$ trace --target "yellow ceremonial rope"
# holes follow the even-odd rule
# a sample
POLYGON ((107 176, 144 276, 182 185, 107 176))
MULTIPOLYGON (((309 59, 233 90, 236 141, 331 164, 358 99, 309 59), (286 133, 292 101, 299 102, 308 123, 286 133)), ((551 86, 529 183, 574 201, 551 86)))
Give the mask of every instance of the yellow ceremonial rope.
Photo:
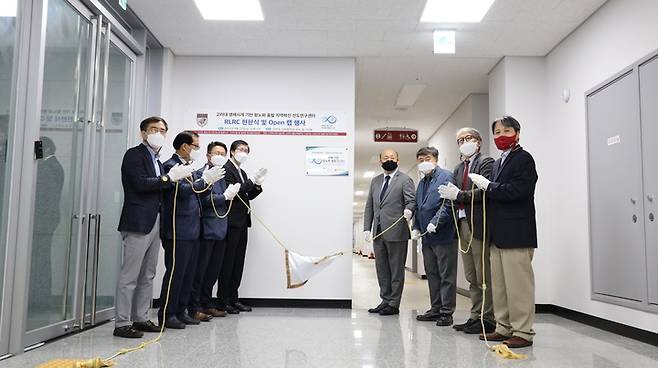
MULTIPOLYGON (((284 244, 274 233, 253 211, 251 207, 241 198, 239 194, 235 196, 245 205, 245 206, 251 214, 268 232, 278 244, 281 248, 285 250, 290 250, 284 244)), ((341 251, 325 257, 323 260, 336 256, 344 255, 345 252, 341 251)), ((319 260, 316 264, 320 262, 319 260)))
MULTIPOLYGON (((454 206, 454 201, 451 200, 452 204, 453 204, 452 209, 452 214, 456 229, 458 240, 458 247, 461 252, 465 254, 469 252, 471 248, 472 242, 474 238, 474 230, 473 232, 474 226, 473 219, 474 197, 475 197, 473 192, 471 195, 471 207, 470 230, 471 228, 470 234, 470 238, 466 250, 462 250, 462 241, 459 227, 457 217, 455 213, 454 206)), ((471 191, 475 190, 475 186, 473 183, 471 191)))

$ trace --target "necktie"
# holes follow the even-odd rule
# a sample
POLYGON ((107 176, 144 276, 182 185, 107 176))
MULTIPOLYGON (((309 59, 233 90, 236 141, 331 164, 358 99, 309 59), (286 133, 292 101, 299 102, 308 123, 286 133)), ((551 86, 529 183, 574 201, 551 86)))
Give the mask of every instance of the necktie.
MULTIPOLYGON (((464 168, 462 181, 461 190, 464 191, 468 190, 468 185, 467 187, 468 179, 468 175, 470 168, 469 163, 470 165, 470 160, 466 160, 465 162, 464 160, 464 168)), ((464 209, 465 207, 464 203, 460 203, 459 205, 459 209, 464 209)))
POLYGON ((380 202, 382 201, 385 194, 387 190, 389 183, 390 177, 391 176, 387 175, 385 177, 385 182, 383 186, 382 190, 380 194, 380 202))
POLYGON ((428 191, 430 182, 430 176, 425 176, 423 180, 424 180, 423 187, 422 196, 423 201, 427 196, 428 191))

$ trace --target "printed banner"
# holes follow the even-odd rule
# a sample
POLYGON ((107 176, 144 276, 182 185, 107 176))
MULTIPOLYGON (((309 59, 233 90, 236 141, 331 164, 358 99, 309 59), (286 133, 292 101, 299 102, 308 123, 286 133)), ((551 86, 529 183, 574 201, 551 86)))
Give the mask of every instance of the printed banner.
POLYGON ((345 116, 337 113, 312 112, 230 111, 225 111, 211 112, 197 112, 190 114, 190 118, 194 120, 195 131, 200 134, 270 135, 328 136, 347 136, 345 116))

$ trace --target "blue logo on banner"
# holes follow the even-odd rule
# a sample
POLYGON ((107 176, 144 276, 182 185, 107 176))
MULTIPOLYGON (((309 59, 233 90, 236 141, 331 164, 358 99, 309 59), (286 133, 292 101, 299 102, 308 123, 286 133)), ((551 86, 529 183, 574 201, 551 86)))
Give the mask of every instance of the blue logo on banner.
POLYGON ((322 118, 322 122, 325 123, 335 124, 337 122, 337 118, 333 115, 328 115, 330 116, 325 116, 322 118))

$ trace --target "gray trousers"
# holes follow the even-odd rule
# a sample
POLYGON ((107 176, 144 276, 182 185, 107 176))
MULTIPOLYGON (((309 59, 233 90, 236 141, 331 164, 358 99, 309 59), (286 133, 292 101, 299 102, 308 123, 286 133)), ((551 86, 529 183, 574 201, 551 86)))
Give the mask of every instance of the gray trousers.
POLYGON ((160 246, 160 222, 158 214, 153 228, 149 234, 144 234, 129 232, 122 232, 123 244, 123 259, 117 287, 115 315, 115 327, 121 327, 129 325, 133 322, 144 322, 148 320, 148 313, 153 297, 153 280, 155 276, 160 246))
POLYGON ((422 251, 425 270, 428 281, 431 305, 431 311, 451 315, 454 313, 456 305, 456 286, 457 264, 457 241, 450 244, 440 245, 432 245, 422 244, 422 251))
POLYGON ((380 289, 380 297, 383 303, 393 307, 399 308, 403 291, 408 242, 406 241, 387 241, 375 239, 373 243, 373 247, 375 255, 375 262, 377 277, 380 289))
MULTIPOLYGON (((484 300, 484 319, 491 322, 495 320, 493 311, 492 284, 492 279, 490 275, 490 252, 489 247, 486 247, 484 257, 484 271, 483 268, 483 241, 473 238, 469 251, 462 254, 465 277, 469 284, 469 294, 471 301, 471 313, 469 318, 479 320, 482 311, 483 297, 482 283, 485 279, 488 286, 484 300)), ((462 242, 462 248, 466 250, 471 234, 468 219, 461 219, 459 223, 459 229, 462 242)))

